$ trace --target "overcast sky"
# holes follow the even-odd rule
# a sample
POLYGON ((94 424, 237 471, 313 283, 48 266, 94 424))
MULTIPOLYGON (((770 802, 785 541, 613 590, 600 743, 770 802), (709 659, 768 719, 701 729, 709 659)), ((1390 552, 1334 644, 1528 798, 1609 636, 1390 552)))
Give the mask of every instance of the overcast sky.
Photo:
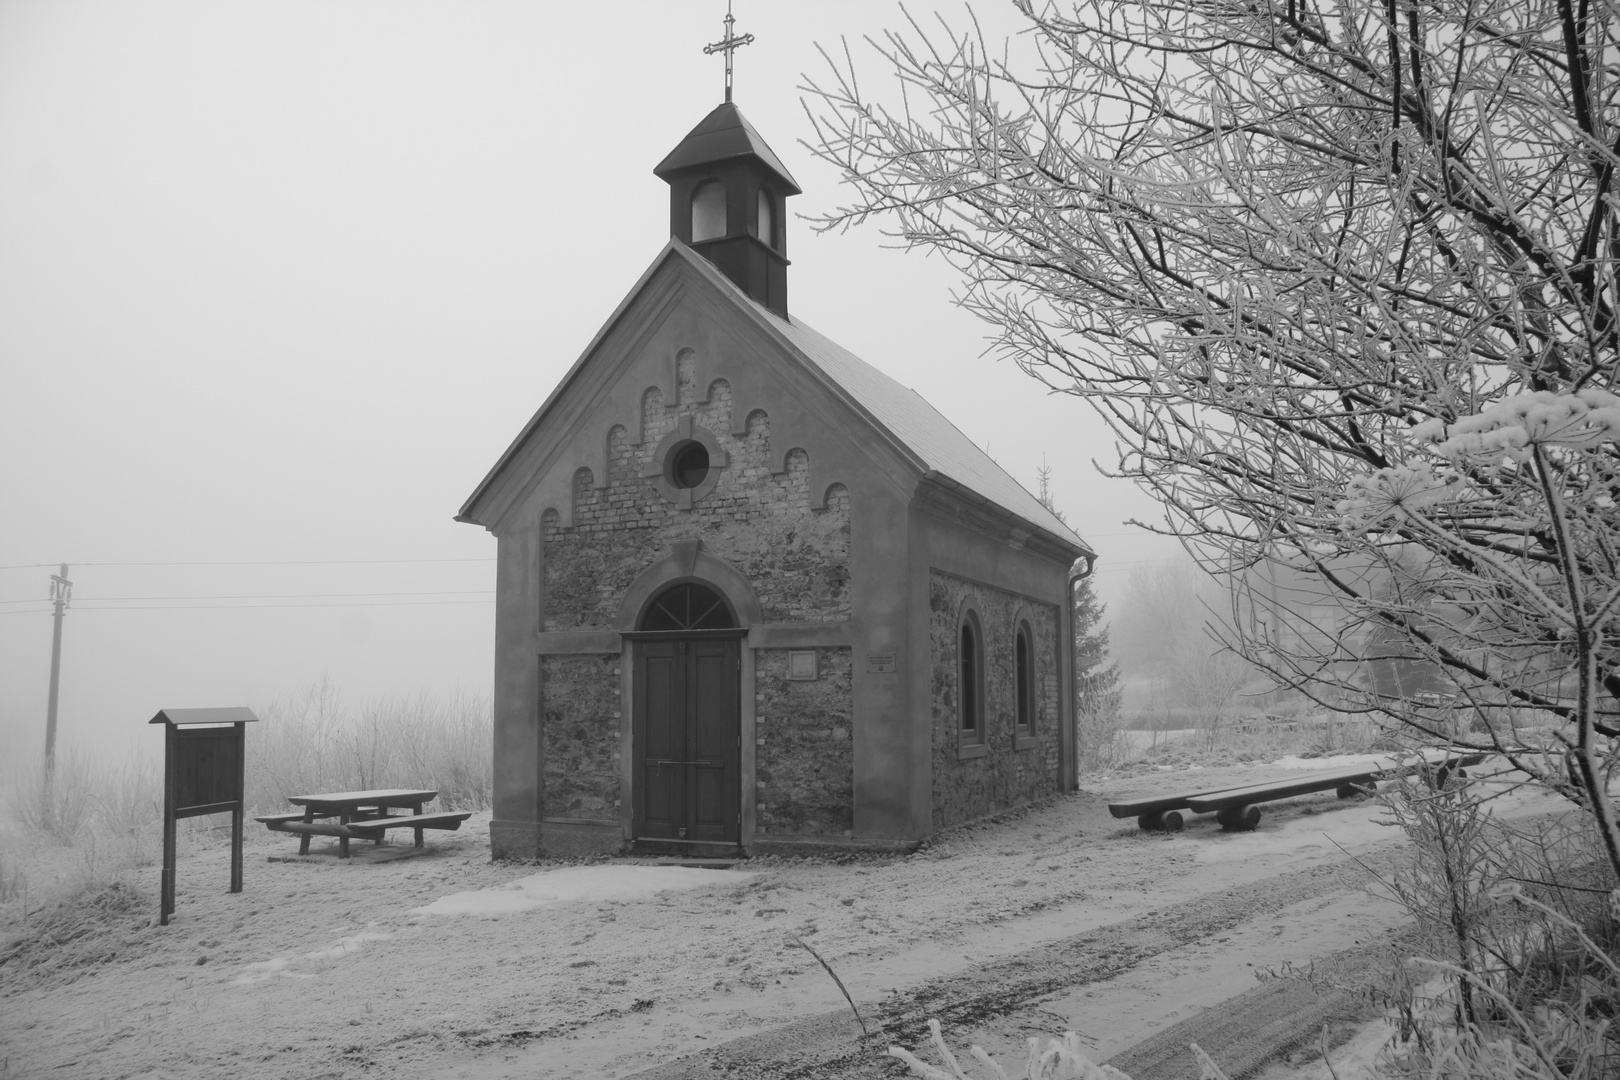
MULTIPOLYGON (((724 0, 567 4, 544 2, 0 0, 0 723, 0 757, 40 752, 51 654, 48 575, 69 562, 75 600, 65 620, 59 738, 64 746, 157 749, 144 723, 160 707, 260 705, 327 676, 351 703, 379 695, 487 693, 492 665, 494 538, 451 518, 667 240, 667 188, 650 170, 722 97, 722 62, 701 49, 721 36, 724 0)), ((1032 491, 1044 456, 1059 508, 1098 551, 1105 598, 1132 568, 1172 557, 1176 549, 1121 524, 1157 510, 1129 485, 1097 476, 1092 458, 1113 459, 1110 441, 1089 409, 981 356, 988 330, 950 305, 948 266, 888 249, 876 228, 821 235, 789 217, 791 312, 922 394, 1032 491)), ((736 102, 805 188, 789 213, 816 214, 844 199, 835 172, 809 159, 800 74, 826 71, 816 49, 848 39, 866 80, 886 77, 860 38, 904 22, 898 6, 871 1, 739 2, 737 30, 757 36, 736 58, 736 102)), ((1017 29, 1011 4, 979 2, 974 11, 989 34, 1017 29)), ((958 24, 967 10, 959 1, 937 7, 958 24)), ((934 4, 910 3, 913 16, 931 20, 934 4)))

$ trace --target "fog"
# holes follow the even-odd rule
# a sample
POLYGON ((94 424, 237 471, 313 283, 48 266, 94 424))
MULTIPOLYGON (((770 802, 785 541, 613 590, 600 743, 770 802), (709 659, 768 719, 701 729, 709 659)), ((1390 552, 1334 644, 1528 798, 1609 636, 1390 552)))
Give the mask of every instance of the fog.
MULTIPOLYGON (((650 170, 722 97, 722 61, 701 51, 723 33, 718 0, 600 5, 373 2, 6 2, 0 19, 0 758, 38 755, 43 740, 51 640, 48 577, 67 562, 74 596, 64 621, 59 732, 63 748, 154 754, 161 740, 143 725, 160 707, 263 705, 325 677, 351 702, 382 695, 487 693, 492 663, 494 538, 452 516, 667 241, 667 188, 650 170)), ((793 314, 921 393, 1030 489, 1046 461, 1057 506, 1099 553, 1100 594, 1110 601, 1131 568, 1174 557, 1175 547, 1122 524, 1159 511, 1129 484, 1100 477, 1091 461, 1114 462, 1110 436, 1086 406, 981 355, 989 330, 951 305, 949 266, 892 249, 875 227, 817 235, 804 220, 845 200, 835 171, 811 161, 799 73, 826 71, 815 43, 863 57, 862 37, 905 22, 898 6, 871 2, 743 3, 736 29, 757 39, 736 54, 736 102, 805 188, 789 205, 789 302, 793 314)), ((975 14, 991 37, 1016 27, 1010 5, 980 4, 975 14)), ((886 72, 866 59, 862 77, 876 83, 886 72)))

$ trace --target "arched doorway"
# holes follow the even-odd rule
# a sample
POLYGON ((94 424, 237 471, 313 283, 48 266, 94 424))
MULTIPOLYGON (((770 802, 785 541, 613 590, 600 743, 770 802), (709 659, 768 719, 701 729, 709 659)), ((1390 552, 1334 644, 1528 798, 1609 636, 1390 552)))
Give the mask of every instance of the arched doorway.
POLYGON ((736 846, 740 841, 740 647, 745 630, 736 626, 736 617, 722 596, 705 584, 690 581, 671 586, 655 596, 643 612, 632 638, 634 671, 632 713, 633 780, 632 813, 635 840, 641 847, 736 846))

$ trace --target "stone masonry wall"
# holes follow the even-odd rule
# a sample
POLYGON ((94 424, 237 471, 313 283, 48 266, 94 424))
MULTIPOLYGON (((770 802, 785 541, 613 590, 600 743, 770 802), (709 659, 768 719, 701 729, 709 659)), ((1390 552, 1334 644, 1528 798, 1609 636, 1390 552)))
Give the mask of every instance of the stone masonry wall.
POLYGON ((853 832, 853 770, 851 649, 821 647, 817 652, 818 679, 801 681, 788 680, 788 649, 756 649, 756 726, 757 828, 760 833, 841 837, 853 832))
POLYGON ((544 519, 544 631, 611 628, 628 585, 676 540, 700 538, 705 552, 730 563, 749 580, 759 598, 766 622, 843 620, 849 617, 849 494, 840 483, 828 489, 825 509, 811 509, 807 457, 802 449, 772 447, 769 416, 760 409, 748 414, 744 436, 731 435, 733 400, 728 382, 716 379, 706 390, 707 400, 698 400, 690 353, 682 353, 677 401, 666 406, 656 387, 643 395, 642 444, 636 445, 622 425, 608 431, 609 475, 603 489, 587 469, 575 475, 573 525, 565 527, 549 512, 544 519), (709 432, 730 458, 713 489, 689 510, 681 510, 661 496, 654 479, 643 476, 661 439, 685 416, 709 432), (773 474, 788 449, 785 472, 773 474))
POLYGON ((935 571, 930 571, 930 653, 932 673, 933 746, 932 821, 935 830, 971 820, 1056 793, 1059 787, 1058 670, 1058 607, 935 571), (965 604, 973 606, 984 638, 984 755, 962 757, 958 705, 958 666, 959 618, 965 604), (1035 747, 1016 750, 1015 620, 1021 610, 1028 617, 1032 632, 1035 696, 1035 747))
POLYGON ((620 791, 618 761, 619 733, 618 656, 541 656, 544 757, 544 816, 617 823, 620 791))

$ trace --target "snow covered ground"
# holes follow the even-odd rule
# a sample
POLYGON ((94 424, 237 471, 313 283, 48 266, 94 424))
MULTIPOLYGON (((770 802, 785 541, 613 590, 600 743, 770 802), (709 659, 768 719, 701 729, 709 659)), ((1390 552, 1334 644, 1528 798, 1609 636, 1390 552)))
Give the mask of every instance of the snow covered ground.
MULTIPOLYGON (((245 892, 227 894, 227 851, 193 844, 180 861, 177 912, 170 927, 156 926, 155 910, 79 942, 0 965, 0 1076, 168 1078, 464 1077, 623 1077, 702 1048, 846 1005, 833 982, 799 942, 814 946, 864 1007, 925 979, 970 973, 987 961, 1236 885, 1401 841, 1371 801, 1315 796, 1270 808, 1258 832, 1229 834, 1198 818, 1181 835, 1148 835, 1106 813, 1106 802, 1172 786, 1225 787, 1285 774, 1276 764, 1120 777, 1036 809, 946 835, 908 858, 756 859, 732 870, 613 864, 534 866, 489 863, 485 816, 475 816, 461 832, 433 834, 420 855, 397 841, 341 862, 318 838, 309 857, 297 857, 295 836, 250 831, 245 892)), ((1333 952, 1394 913, 1361 896, 1290 913, 1286 935, 1264 928, 1143 965, 1097 1002, 1078 1001, 1067 1017, 1100 1052, 1130 1044, 1200 1005, 1160 991, 1164 985, 1249 986, 1256 949, 1270 962, 1333 952)), ((1520 795, 1521 810, 1553 809, 1550 798, 1520 795)), ((147 868, 137 884, 155 898, 157 869, 147 868)), ((1054 1015, 1024 1034, 1056 1034, 1054 1015)))

